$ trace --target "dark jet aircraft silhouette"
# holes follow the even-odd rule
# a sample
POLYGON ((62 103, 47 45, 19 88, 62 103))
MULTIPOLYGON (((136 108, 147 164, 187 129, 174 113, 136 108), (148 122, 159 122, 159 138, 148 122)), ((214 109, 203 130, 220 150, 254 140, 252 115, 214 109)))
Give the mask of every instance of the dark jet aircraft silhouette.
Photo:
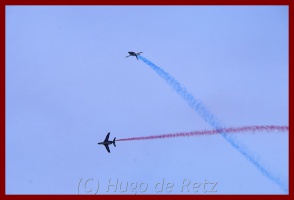
POLYGON ((106 150, 110 153, 110 150, 108 145, 112 144, 116 147, 115 143, 116 137, 112 140, 114 141, 110 141, 108 140, 109 138, 110 132, 109 132, 106 137, 104 141, 97 144, 101 144, 105 146, 106 150))
POLYGON ((132 56, 136 56, 137 60, 138 60, 138 57, 137 56, 141 54, 142 53, 144 52, 137 52, 139 53, 131 52, 127 52, 131 55, 125 56, 127 57, 132 56))

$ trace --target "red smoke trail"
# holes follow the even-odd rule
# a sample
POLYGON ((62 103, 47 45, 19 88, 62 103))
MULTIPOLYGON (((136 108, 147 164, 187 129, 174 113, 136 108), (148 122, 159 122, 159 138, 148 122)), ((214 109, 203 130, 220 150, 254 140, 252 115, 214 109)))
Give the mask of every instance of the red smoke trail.
POLYGON ((271 125, 267 126, 246 126, 235 128, 228 128, 212 130, 196 131, 186 132, 182 132, 169 134, 165 134, 148 136, 134 137, 130 138, 118 139, 115 141, 122 141, 141 140, 160 139, 168 138, 181 137, 197 136, 206 135, 213 135, 221 133, 233 133, 252 132, 256 132, 267 131, 265 132, 276 131, 282 132, 290 130, 288 126, 280 126, 271 125))

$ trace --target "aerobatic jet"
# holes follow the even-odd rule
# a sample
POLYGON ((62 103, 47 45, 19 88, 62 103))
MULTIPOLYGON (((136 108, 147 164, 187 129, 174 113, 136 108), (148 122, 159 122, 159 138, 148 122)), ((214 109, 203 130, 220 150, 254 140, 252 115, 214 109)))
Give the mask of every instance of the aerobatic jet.
POLYGON ((137 56, 141 54, 142 53, 144 52, 137 52, 139 53, 131 52, 127 52, 131 55, 125 56, 127 57, 132 56, 136 56, 137 60, 138 60, 138 57, 137 56))
POLYGON ((97 143, 100 144, 101 144, 105 146, 106 150, 110 153, 109 145, 112 144, 116 147, 115 143, 116 137, 112 140, 114 141, 109 141, 109 138, 110 132, 109 132, 106 137, 104 141, 102 142, 97 143))

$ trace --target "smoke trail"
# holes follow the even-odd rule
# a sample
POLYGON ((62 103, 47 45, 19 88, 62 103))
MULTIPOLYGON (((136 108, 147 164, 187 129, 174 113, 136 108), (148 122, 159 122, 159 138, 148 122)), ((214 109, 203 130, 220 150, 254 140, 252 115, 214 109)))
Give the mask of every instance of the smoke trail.
POLYGON ((246 147, 236 140, 232 134, 230 135, 218 130, 222 130, 226 127, 221 124, 221 123, 205 106, 200 100, 194 98, 194 96, 187 91, 177 80, 162 69, 147 59, 140 55, 137 57, 150 67, 172 87, 186 102, 190 106, 209 124, 215 129, 216 129, 218 133, 222 135, 225 140, 227 141, 236 149, 248 160, 257 167, 260 172, 272 181, 278 185, 279 185, 282 190, 288 193, 288 185, 278 177, 269 172, 254 156, 246 147))
POLYGON ((179 137, 202 136, 205 135, 212 135, 219 134, 219 132, 226 133, 226 134, 230 133, 232 134, 248 132, 259 132, 264 131, 268 132, 273 131, 279 131, 281 132, 288 131, 289 128, 286 126, 276 126, 270 125, 272 126, 247 126, 235 128, 227 128, 216 130, 207 130, 199 131, 183 132, 167 134, 156 135, 137 137, 118 139, 115 141, 126 141, 141 140, 160 139, 179 137))

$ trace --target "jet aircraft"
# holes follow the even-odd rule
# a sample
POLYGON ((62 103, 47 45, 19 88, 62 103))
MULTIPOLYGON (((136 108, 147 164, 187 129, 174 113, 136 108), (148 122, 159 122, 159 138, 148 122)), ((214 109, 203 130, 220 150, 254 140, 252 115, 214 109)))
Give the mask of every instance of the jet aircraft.
POLYGON ((144 52, 137 52, 139 53, 131 52, 127 52, 131 55, 125 56, 127 57, 132 56, 136 56, 137 60, 138 60, 138 57, 137 56, 141 54, 142 53, 144 52))
POLYGON ((102 142, 97 143, 100 144, 101 144, 105 146, 106 150, 110 153, 109 145, 112 144, 116 147, 115 143, 116 137, 114 137, 113 141, 109 141, 109 138, 110 132, 109 132, 106 137, 104 141, 102 142))

